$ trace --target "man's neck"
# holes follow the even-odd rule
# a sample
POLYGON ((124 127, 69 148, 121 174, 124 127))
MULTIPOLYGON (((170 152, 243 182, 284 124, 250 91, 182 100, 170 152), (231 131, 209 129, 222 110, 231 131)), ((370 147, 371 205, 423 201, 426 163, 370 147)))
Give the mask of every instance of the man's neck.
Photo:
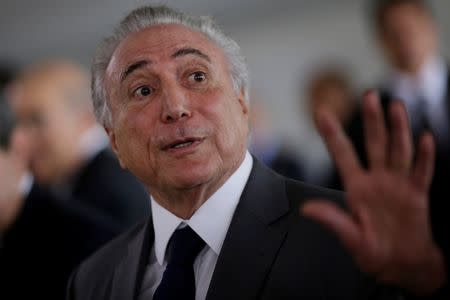
POLYGON ((97 154, 108 146, 108 139, 102 127, 95 124, 89 124, 78 134, 80 135, 74 139, 78 141, 70 158, 66 158, 66 164, 59 175, 57 180, 50 185, 58 187, 65 186, 71 186, 73 180, 78 176, 80 172, 97 154))
POLYGON ((421 63, 413 66, 400 68, 394 68, 393 73, 398 75, 407 76, 413 78, 419 79, 427 68, 441 61, 441 57, 440 55, 436 53, 437 54, 431 54, 426 57, 421 63))
POLYGON ((193 187, 178 189, 168 188, 164 190, 157 190, 150 187, 149 190, 152 196, 158 203, 160 205, 175 215, 185 220, 190 219, 195 212, 218 190, 222 187, 227 180, 231 177, 242 164, 247 153, 246 150, 237 161, 233 165, 230 169, 206 182, 200 184, 193 187))

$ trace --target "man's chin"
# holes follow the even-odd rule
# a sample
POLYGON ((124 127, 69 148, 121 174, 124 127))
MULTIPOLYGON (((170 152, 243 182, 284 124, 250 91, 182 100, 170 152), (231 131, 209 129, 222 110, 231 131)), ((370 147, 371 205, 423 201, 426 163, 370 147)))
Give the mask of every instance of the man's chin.
POLYGON ((205 160, 205 157, 192 157, 191 159, 187 159, 182 162, 180 161, 176 164, 170 166, 166 165, 166 172, 165 176, 168 182, 171 182, 172 186, 177 189, 192 189, 215 181, 215 178, 219 177, 220 163, 213 159, 205 160))
POLYGON ((171 180, 175 188, 181 190, 187 190, 196 188, 206 184, 211 181, 211 177, 206 174, 195 174, 189 173, 191 174, 176 174, 178 175, 172 177, 171 180))

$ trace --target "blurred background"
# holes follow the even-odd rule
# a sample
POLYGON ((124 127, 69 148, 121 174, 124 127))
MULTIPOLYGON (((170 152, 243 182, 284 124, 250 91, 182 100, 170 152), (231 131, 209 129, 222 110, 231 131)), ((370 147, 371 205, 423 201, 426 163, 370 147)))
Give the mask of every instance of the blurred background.
MULTIPOLYGON (((145 3, 158 3, 167 4, 189 12, 214 16, 218 22, 241 46, 250 66, 253 93, 270 113, 274 132, 289 141, 289 147, 300 157, 306 157, 306 170, 323 160, 324 150, 312 127, 306 103, 305 81, 314 66, 325 61, 338 61, 347 66, 358 90, 374 86, 378 83, 385 66, 368 21, 366 1, 354 0, 327 1, 303 0, 172 0, 162 1, 118 0, 80 0, 76 1, 62 0, 58 1, 50 0, 28 1, 24 0, 2 1, 0 12, 0 64, 12 64, 19 67, 42 59, 56 56, 70 58, 87 66, 99 41, 110 32, 112 27, 131 9, 145 3)), ((441 45, 444 56, 450 57, 450 20, 447 16, 450 9, 450 2, 446 0, 431 1, 441 32, 441 45)))

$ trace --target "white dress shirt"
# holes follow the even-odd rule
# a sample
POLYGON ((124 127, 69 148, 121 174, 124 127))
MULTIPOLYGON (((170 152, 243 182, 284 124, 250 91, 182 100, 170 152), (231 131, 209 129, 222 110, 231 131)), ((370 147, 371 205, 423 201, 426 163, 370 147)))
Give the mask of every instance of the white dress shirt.
POLYGON ((251 171, 253 160, 249 152, 246 152, 245 158, 240 166, 230 177, 193 215, 189 220, 184 220, 176 216, 161 206, 151 196, 151 206, 155 239, 150 254, 149 264, 145 272, 140 294, 138 300, 150 300, 161 281, 167 262, 165 255, 168 243, 174 231, 185 226, 189 226, 204 240, 206 244, 199 254, 194 262, 194 268, 196 291, 195 300, 204 300, 206 296, 220 251, 236 208, 251 171))
POLYGON ((415 76, 398 72, 394 72, 388 87, 394 98, 404 101, 410 117, 410 121, 413 129, 419 126, 418 121, 414 116, 415 113, 424 113, 417 110, 419 109, 425 109, 425 113, 432 129, 438 138, 447 139, 449 131, 449 125, 447 104, 445 99, 447 91, 448 71, 445 61, 442 58, 435 57, 429 59, 420 72, 415 76), (425 105, 421 108, 418 101, 425 101, 425 105))

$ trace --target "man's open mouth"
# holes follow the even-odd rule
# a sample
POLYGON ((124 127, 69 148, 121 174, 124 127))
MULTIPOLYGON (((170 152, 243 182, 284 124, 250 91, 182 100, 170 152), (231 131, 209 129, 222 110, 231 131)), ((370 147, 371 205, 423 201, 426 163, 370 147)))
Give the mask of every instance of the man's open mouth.
POLYGON ((164 150, 177 149, 185 148, 190 146, 194 144, 194 143, 198 143, 202 141, 204 139, 200 138, 187 138, 183 139, 177 140, 164 147, 164 150))

